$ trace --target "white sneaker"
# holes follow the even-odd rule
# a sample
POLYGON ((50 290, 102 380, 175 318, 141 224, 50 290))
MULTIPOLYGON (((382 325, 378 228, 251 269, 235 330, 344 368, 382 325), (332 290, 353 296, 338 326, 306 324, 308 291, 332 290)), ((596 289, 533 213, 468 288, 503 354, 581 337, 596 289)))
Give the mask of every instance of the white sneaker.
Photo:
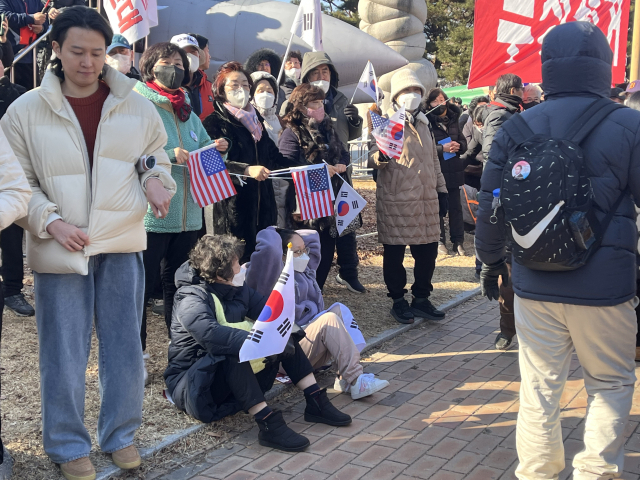
POLYGON ((363 374, 358 377, 355 385, 351 389, 351 393, 352 399, 356 400, 370 395, 383 389, 389 385, 389 381, 376 378, 373 374, 363 374))
POLYGON ((150 382, 148 373, 147 368, 147 362, 150 358, 150 354, 146 353, 143 353, 144 377, 144 385, 147 386, 150 382))
POLYGON ((336 377, 333 389, 340 393, 347 393, 350 391, 351 385, 344 379, 342 379, 338 377, 336 377))

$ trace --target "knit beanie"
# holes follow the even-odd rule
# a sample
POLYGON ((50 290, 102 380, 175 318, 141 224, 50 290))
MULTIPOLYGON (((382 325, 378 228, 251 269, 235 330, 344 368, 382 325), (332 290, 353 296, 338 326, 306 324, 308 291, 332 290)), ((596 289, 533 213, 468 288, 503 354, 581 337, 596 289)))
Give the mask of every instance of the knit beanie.
POLYGON ((426 93, 425 88, 414 71, 406 68, 404 68, 393 75, 391 79, 391 100, 394 101, 399 93, 403 90, 409 87, 417 87, 421 89, 423 98, 426 93))
POLYGON ((267 80, 271 86, 274 92, 275 97, 277 98, 279 90, 277 86, 276 78, 267 72, 263 71, 255 71, 250 75, 253 82, 253 86, 251 87, 250 94, 252 98, 254 97, 256 88, 258 83, 262 80, 267 80))

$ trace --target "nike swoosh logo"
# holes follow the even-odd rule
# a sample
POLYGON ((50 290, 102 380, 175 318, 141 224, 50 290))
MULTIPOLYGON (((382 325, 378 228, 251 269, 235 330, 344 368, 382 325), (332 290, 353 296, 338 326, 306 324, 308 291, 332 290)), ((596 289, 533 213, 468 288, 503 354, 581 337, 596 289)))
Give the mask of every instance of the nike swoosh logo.
POLYGON ((528 249, 532 247, 551 222, 557 215, 560 209, 564 205, 565 201, 561 200, 530 232, 523 236, 519 235, 511 225, 513 240, 524 249, 528 249))

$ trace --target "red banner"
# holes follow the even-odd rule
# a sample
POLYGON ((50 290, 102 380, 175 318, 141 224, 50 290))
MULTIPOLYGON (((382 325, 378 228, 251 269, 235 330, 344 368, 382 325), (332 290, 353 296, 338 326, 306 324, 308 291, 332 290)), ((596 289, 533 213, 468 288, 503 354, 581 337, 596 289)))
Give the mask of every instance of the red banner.
POLYGON ((614 55, 613 60, 613 83, 622 83, 625 79, 626 55, 630 4, 630 0, 475 0, 474 44, 468 89, 494 85, 499 76, 506 73, 514 73, 521 77, 524 83, 538 83, 542 82, 540 52, 543 39, 550 29, 557 25, 572 21, 588 21, 599 27, 607 37, 614 55))

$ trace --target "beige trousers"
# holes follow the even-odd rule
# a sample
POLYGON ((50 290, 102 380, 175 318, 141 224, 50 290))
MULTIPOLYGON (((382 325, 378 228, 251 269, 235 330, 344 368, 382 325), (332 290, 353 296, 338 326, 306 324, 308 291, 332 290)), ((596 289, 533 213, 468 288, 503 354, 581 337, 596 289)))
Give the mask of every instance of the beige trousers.
POLYGON ((345 327, 341 317, 339 307, 335 307, 318 318, 305 328, 306 337, 299 343, 314 369, 324 366, 332 359, 336 359, 339 375, 352 385, 363 372, 363 368, 360 362, 360 354, 351 337, 345 327))
POLYGON ((569 372, 572 354, 574 350, 582 367, 588 399, 584 437, 585 447, 573 458, 574 480, 606 480, 620 477, 623 471, 624 455, 624 429, 631 409, 635 378, 635 339, 637 327, 635 310, 637 299, 612 307, 592 307, 527 300, 516 296, 514 304, 516 329, 518 333, 520 371, 521 375, 520 406, 517 423, 516 438, 519 461, 515 476, 521 480, 556 479, 565 466, 559 404, 569 372))

